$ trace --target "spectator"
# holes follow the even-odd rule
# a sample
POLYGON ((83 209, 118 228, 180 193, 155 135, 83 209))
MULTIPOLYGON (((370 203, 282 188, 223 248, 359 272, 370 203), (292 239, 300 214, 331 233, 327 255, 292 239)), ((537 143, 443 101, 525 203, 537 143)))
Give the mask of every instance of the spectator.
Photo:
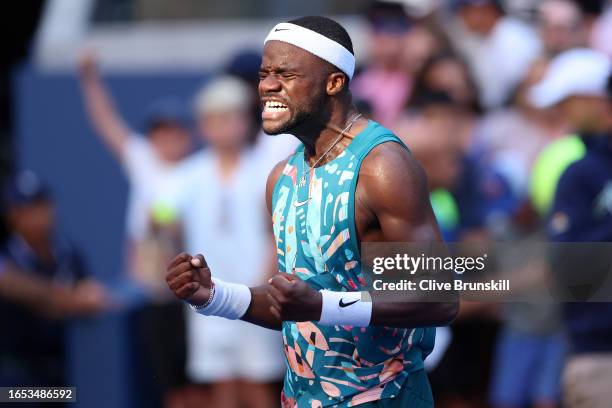
MULTIPOLYGON (((465 153, 472 142, 473 134, 479 119, 480 108, 474 82, 467 67, 463 61, 450 53, 441 53, 432 56, 425 62, 421 70, 416 74, 412 93, 408 106, 409 110, 417 104, 422 94, 431 91, 440 92, 448 95, 455 109, 461 110, 461 115, 456 120, 453 138, 458 140, 465 153)), ((406 118, 402 117, 398 126, 402 127, 402 121, 406 118)))
POLYGON ((498 0, 456 0, 453 5, 457 15, 459 24, 450 37, 454 42, 454 46, 467 61, 477 85, 481 104, 487 109, 499 107, 505 104, 533 61, 537 58, 541 51, 542 46, 536 32, 529 26, 516 18, 506 15, 498 0))
POLYGON ((413 98, 411 106, 413 110, 408 113, 398 127, 398 133, 406 144, 411 150, 428 175, 429 187, 431 191, 438 189, 450 189, 455 185, 462 170, 462 159, 463 153, 459 139, 454 134, 461 117, 460 110, 452 101, 450 95, 445 92, 425 89, 413 98))
POLYGON ((181 398, 181 389, 184 384, 185 333, 182 305, 170 296, 162 278, 164 267, 170 255, 180 249, 179 232, 164 227, 172 223, 174 216, 165 203, 171 198, 160 196, 161 192, 168 192, 167 184, 172 180, 172 174, 184 175, 188 173, 187 165, 183 162, 191 147, 191 141, 186 122, 186 117, 178 102, 169 99, 156 102, 148 109, 145 135, 140 135, 128 127, 113 103, 99 76, 95 56, 91 53, 85 53, 80 61, 79 70, 82 91, 89 118, 99 136, 123 167, 128 178, 130 188, 126 221, 126 230, 128 250, 128 268, 132 279, 143 288, 150 301, 139 312, 136 317, 146 356, 152 366, 164 406, 176 407, 181 398))
POLYGON ((537 82, 541 79, 548 65, 546 60, 540 59, 531 66, 526 75, 519 85, 514 98, 514 103, 509 107, 491 112, 486 115, 478 127, 473 145, 473 150, 478 151, 478 155, 491 166, 495 168, 509 180, 514 194, 522 200, 526 198, 529 180, 533 165, 540 152, 546 146, 552 141, 564 135, 566 130, 563 119, 554 109, 537 109, 530 104, 526 92, 537 82))
MULTIPOLYGON (((593 242, 612 242, 612 206, 609 201, 612 196, 612 108, 610 92, 610 76, 612 72, 612 65, 606 56, 589 49, 575 49, 561 54, 553 60, 544 78, 532 90, 531 97, 535 105, 543 107, 558 105, 572 129, 576 131, 583 141, 586 148, 584 156, 568 166, 559 180, 548 225, 551 239, 557 242, 591 242, 584 251, 565 246, 554 251, 553 268, 561 282, 575 287, 576 275, 580 267, 582 277, 609 273, 609 248, 602 254, 600 247, 593 242)), ((563 388, 566 407, 607 407, 612 396, 609 379, 612 374, 612 303, 567 302, 564 306, 563 313, 571 351, 566 363, 563 377, 563 388)), ((571 300, 589 300, 583 298, 571 300)))
POLYGON ((507 214, 509 228, 499 238, 512 239, 513 245, 498 256, 499 266, 512 278, 514 293, 520 293, 520 299, 505 304, 502 310, 502 328, 497 340, 497 345, 494 357, 490 398, 492 407, 556 407, 560 396, 560 377, 565 351, 565 346, 560 323, 559 306, 557 302, 549 300, 548 291, 540 284, 550 279, 550 272, 542 260, 542 247, 536 244, 543 240, 540 224, 528 204, 528 181, 535 158, 550 141, 560 137, 564 131, 562 118, 553 109, 535 109, 529 102, 527 97, 529 89, 542 78, 549 62, 542 59, 533 64, 517 90, 513 106, 489 113, 483 121, 475 145, 481 150, 482 160, 495 168, 509 180, 519 210, 507 214), (524 260, 517 263, 517 256, 524 260))
MULTIPOLYGON (((257 89, 259 81, 259 69, 261 65, 262 58, 260 50, 241 50, 232 56, 226 64, 223 71, 225 74, 239 78, 246 82, 253 90, 257 89)), ((251 110, 253 115, 253 129, 252 133, 253 141, 255 141, 261 130, 261 109, 259 97, 256 92, 252 92, 252 106, 251 110)))
POLYGON ((586 41, 586 28, 581 10, 574 2, 567 0, 546 0, 539 5, 538 16, 538 27, 542 41, 544 50, 548 56, 553 57, 558 54, 571 48, 585 45, 586 41))
POLYGON ((6 215, 10 233, 8 240, 1 250, 0 282, 0 383, 4 386, 66 386, 69 382, 67 370, 66 330, 71 318, 90 316, 104 310, 110 303, 104 287, 89 277, 80 254, 56 231, 53 201, 48 191, 32 172, 20 172, 10 179, 4 193, 7 210, 6 215))
MULTIPOLYGON (((126 230, 132 258, 135 259, 136 246, 147 234, 149 228, 153 197, 158 197, 156 191, 162 190, 164 182, 189 152, 191 140, 185 122, 185 116, 177 102, 170 100, 163 100, 153 104, 149 109, 146 125, 146 135, 140 135, 128 127, 114 106, 99 76, 94 55, 86 52, 80 62, 80 79, 84 100, 90 120, 97 134, 107 146, 124 168, 130 184, 130 193, 127 212, 126 230)), ((143 276, 137 268, 132 265, 131 270, 135 275, 135 279, 145 285, 157 285, 158 277, 143 276)))
POLYGON ((402 5, 396 3, 380 1, 372 2, 367 14, 371 32, 369 42, 369 57, 370 63, 353 81, 351 88, 357 98, 364 100, 372 107, 373 118, 377 121, 386 126, 394 123, 407 101, 411 86, 403 58, 407 37, 410 27, 410 23, 402 5))
MULTIPOLYGON (((483 239, 487 204, 495 200, 482 186, 492 183, 483 179, 483 172, 475 167, 475 163, 466 157, 466 150, 459 135, 467 111, 462 102, 455 101, 453 96, 444 89, 453 89, 435 81, 416 84, 419 91, 412 96, 409 110, 400 124, 400 135, 428 175, 431 203, 445 240, 453 243, 468 239, 483 239)), ((492 348, 492 340, 489 336, 474 335, 476 326, 478 333, 494 334, 495 324, 490 322, 494 309, 490 305, 462 304, 462 311, 450 329, 453 333, 448 350, 442 355, 438 366, 433 369, 430 376, 438 406, 444 407, 480 406, 488 372, 488 355, 484 352, 492 348), (468 363, 465 359, 466 355, 476 356, 468 363)), ((444 338, 448 328, 436 331, 436 341, 444 338)))
MULTIPOLYGON (((191 159, 191 175, 178 179, 173 185, 178 191, 170 195, 177 198, 174 205, 183 223, 186 251, 192 253, 206 252, 208 263, 219 279, 253 286, 264 281, 274 272, 275 254, 271 228, 266 217, 264 186, 271 167, 284 157, 275 157, 257 141, 254 146, 249 139, 252 117, 250 113, 251 89, 242 81, 234 77, 223 76, 213 79, 200 90, 195 99, 195 108, 200 131, 208 148, 191 159)), ((274 332, 242 321, 211 317, 205 319, 195 313, 188 313, 188 375, 197 384, 210 385, 210 407, 269 407, 277 404, 277 394, 271 384, 282 377, 284 369, 280 347, 281 338, 274 332)))
POLYGON ((406 37, 403 53, 404 64, 406 68, 406 75, 415 80, 419 72, 423 72, 424 65, 430 60, 432 56, 443 53, 448 45, 443 33, 440 29, 434 25, 430 25, 421 22, 413 26, 409 31, 406 37))

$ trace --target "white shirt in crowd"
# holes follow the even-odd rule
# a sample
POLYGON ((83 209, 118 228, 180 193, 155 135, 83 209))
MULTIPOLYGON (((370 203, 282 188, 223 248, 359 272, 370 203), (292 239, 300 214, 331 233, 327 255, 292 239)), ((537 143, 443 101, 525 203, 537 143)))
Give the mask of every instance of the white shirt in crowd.
POLYGON ((122 162, 129 184, 129 188, 126 218, 126 233, 129 240, 136 241, 142 240, 146 236, 149 226, 149 216, 152 205, 161 192, 170 190, 168 184, 173 182, 173 180, 189 173, 188 166, 167 163, 160 159, 149 141, 143 136, 134 134, 128 140, 123 151, 122 162))
MULTIPOLYGON (((218 157, 211 149, 205 149, 188 159, 183 168, 175 174, 178 178, 172 186, 174 191, 163 198, 171 197, 182 224, 186 251, 192 254, 203 253, 214 277, 228 281, 253 286, 261 284, 265 281, 271 257, 275 256, 271 232, 271 221, 266 209, 265 196, 267 178, 274 165, 294 151, 297 144, 296 138, 289 135, 269 136, 261 135, 256 146, 245 150, 234 173, 228 180, 222 181, 219 175, 218 157)), ((192 380, 198 382, 213 382, 238 378, 260 381, 268 381, 280 379, 284 372, 281 338, 279 333, 238 320, 234 321, 216 317, 205 317, 190 311, 187 315, 188 339, 187 371, 192 380)))
POLYGON ((542 45, 536 31, 527 24, 514 17, 506 16, 501 18, 488 36, 482 37, 469 33, 462 27, 454 27, 458 32, 458 36, 452 35, 456 40, 455 44, 468 63, 479 91, 479 99, 485 108, 493 108, 498 107, 505 103, 524 76, 531 65, 541 53, 542 45))

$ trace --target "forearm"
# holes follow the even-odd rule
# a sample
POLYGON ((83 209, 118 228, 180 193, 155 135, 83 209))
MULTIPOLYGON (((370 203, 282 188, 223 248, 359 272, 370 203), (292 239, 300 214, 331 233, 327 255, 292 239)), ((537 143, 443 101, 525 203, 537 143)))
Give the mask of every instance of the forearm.
POLYGON ((240 319, 273 330, 281 330, 282 326, 282 321, 273 315, 270 310, 271 304, 268 297, 268 291, 266 285, 250 288, 252 298, 248 309, 245 315, 240 319))
POLYGON ((27 307, 43 315, 50 317, 63 317, 70 293, 66 288, 56 285, 45 279, 31 276, 27 276, 19 272, 11 271, 7 271, 0 278, 0 297, 27 307))
POLYGON ((443 299, 417 299, 412 296, 408 298, 404 296, 400 297, 394 293, 355 291, 349 292, 321 290, 322 306, 320 310, 320 318, 315 318, 321 325, 336 326, 349 326, 362 327, 373 326, 407 328, 441 326, 448 325, 456 316, 458 309, 457 295, 453 293, 445 294, 443 299))
POLYGON ((444 326, 449 324, 453 321, 457 314, 459 309, 459 304, 456 296, 451 295, 447 301, 404 301, 400 300, 392 301, 385 299, 383 295, 377 292, 372 292, 373 305, 372 316, 370 325, 377 326, 408 328, 423 327, 444 326))
POLYGON ((96 72, 90 72, 81 75, 81 86, 88 115, 92 124, 96 131, 113 152, 119 155, 122 153, 123 147, 129 137, 130 131, 123 121, 116 109, 101 80, 96 72))
POLYGON ((11 301, 27 306, 34 307, 42 302, 45 303, 46 295, 48 286, 40 278, 29 277, 19 273, 11 271, 6 271, 0 278, 0 296, 11 301))

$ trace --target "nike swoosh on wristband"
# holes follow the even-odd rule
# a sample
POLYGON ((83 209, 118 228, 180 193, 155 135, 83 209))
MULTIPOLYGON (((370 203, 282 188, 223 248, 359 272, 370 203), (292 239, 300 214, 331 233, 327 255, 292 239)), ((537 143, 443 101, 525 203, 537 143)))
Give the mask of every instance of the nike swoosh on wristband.
POLYGON ((286 31, 291 29, 285 28, 277 28, 273 31, 277 32, 278 31, 286 31))
POLYGON ((339 307, 343 308, 346 307, 350 306, 350 305, 354 304, 359 301, 358 299, 348 303, 344 303, 343 299, 340 299, 339 303, 339 307))

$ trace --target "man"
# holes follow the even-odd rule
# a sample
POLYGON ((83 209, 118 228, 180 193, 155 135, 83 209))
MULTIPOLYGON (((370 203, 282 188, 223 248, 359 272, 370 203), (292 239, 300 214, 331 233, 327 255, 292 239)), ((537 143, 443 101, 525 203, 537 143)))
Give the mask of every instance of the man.
MULTIPOLYGON (((216 278, 252 286, 256 286, 266 281, 275 270, 276 249, 265 208, 265 180, 275 163, 289 154, 276 155, 257 141, 253 143, 252 130, 253 126, 252 109, 253 90, 243 81, 235 77, 224 75, 209 80, 197 94, 195 100, 195 112, 199 130, 206 147, 190 159, 191 172, 188 177, 181 176, 173 185, 178 191, 168 195, 175 198, 169 205, 176 214, 184 235, 185 249, 191 253, 205 252, 210 267, 214 269, 216 278)), ((272 383, 278 382, 284 374, 280 339, 275 332, 240 321, 234 321, 217 317, 204 318, 194 313, 189 313, 186 318, 187 326, 187 372, 192 383, 209 385, 195 389, 209 388, 210 392, 206 399, 211 406, 229 408, 267 408, 274 405, 276 397, 272 383)))
POLYGON ((93 315, 108 306, 108 295, 100 284, 87 277, 86 271, 78 252, 55 231, 54 207, 49 192, 32 172, 20 172, 11 178, 4 192, 10 235, 0 254, 0 333, 0 384, 17 386, 66 386, 68 380, 65 338, 68 319, 93 315))
POLYGON ((180 254, 168 267, 167 283, 176 295, 190 303, 202 314, 243 320, 282 331, 288 368, 282 399, 283 407, 363 406, 432 407, 433 401, 422 362, 431 349, 436 326, 450 323, 457 311, 457 302, 383 302, 380 293, 363 291, 365 280, 361 269, 360 244, 368 242, 436 242, 441 238, 429 201, 425 174, 397 137, 377 123, 362 119, 353 106, 348 85, 354 71, 355 61, 350 36, 337 22, 323 17, 304 17, 274 26, 265 41, 259 86, 264 131, 269 134, 291 132, 303 143, 292 156, 276 165, 268 179, 266 190, 268 209, 272 217, 280 272, 263 285, 253 288, 213 279, 203 255, 180 254))
POLYGON ((179 103, 171 99, 164 99, 153 103, 147 112, 144 135, 138 134, 128 126, 115 106, 99 74, 95 57, 92 53, 85 53, 80 60, 79 70, 82 95, 89 118, 97 134, 122 166, 128 179, 130 189, 126 214, 126 234, 128 269, 131 277, 152 300, 142 308, 137 316, 138 329, 145 345, 143 349, 155 373, 155 378, 165 407, 181 406, 183 396, 181 391, 184 384, 184 327, 182 305, 174 301, 165 286, 160 271, 180 245, 176 237, 178 232, 164 230, 164 234, 159 233, 160 226, 171 222, 172 214, 167 212, 164 203, 170 197, 160 197, 175 173, 179 176, 186 176, 190 171, 183 161, 191 148, 191 140, 183 111, 179 103), (173 322, 172 330, 168 330, 168 320, 173 322))
MULTIPOLYGON (((114 104, 100 77, 95 56, 89 52, 84 54, 79 62, 79 76, 82 94, 89 119, 96 133, 124 168, 130 185, 130 192, 126 220, 126 232, 132 256, 138 251, 138 245, 150 233, 152 207, 159 191, 164 189, 164 183, 172 173, 178 171, 179 165, 191 150, 191 141, 184 114, 178 101, 170 99, 159 100, 152 104, 146 112, 145 135, 140 135, 128 126, 114 104)), ((131 265, 135 279, 146 286, 155 286, 159 277, 150 277, 141 272, 137 265, 131 265)))
POLYGON ((372 1, 367 11, 367 18, 370 26, 369 35, 369 61, 371 61, 357 77, 350 87, 357 98, 366 102, 372 107, 373 118, 388 127, 395 122, 405 105, 409 96, 411 87, 411 80, 409 71, 406 65, 405 50, 411 28, 409 18, 402 4, 385 1, 372 1))
MULTIPOLYGON (((610 254, 609 244, 604 248, 601 242, 612 242, 612 111, 610 83, 612 65, 606 56, 590 49, 575 49, 561 54, 553 60, 544 78, 534 88, 531 95, 534 103, 540 107, 557 106, 572 129, 577 133, 584 144, 585 151, 583 156, 567 166, 558 181, 548 225, 551 241, 565 243, 589 243, 589 245, 560 245, 554 252, 554 272, 568 288, 588 288, 593 282, 577 282, 588 277, 609 276, 610 254)), ((608 407, 612 396, 609 381, 612 374, 612 302, 566 302, 562 310, 569 342, 570 353, 566 361, 563 376, 564 405, 571 408, 592 407, 608 407)))
POLYGON ((481 105, 487 109, 498 108, 508 101, 515 88, 526 74, 528 69, 541 52, 542 45, 536 31, 520 20, 505 14, 499 0, 454 0, 453 4, 457 15, 458 26, 451 36, 451 40, 457 49, 467 61, 469 65, 479 90, 479 97, 481 105))

